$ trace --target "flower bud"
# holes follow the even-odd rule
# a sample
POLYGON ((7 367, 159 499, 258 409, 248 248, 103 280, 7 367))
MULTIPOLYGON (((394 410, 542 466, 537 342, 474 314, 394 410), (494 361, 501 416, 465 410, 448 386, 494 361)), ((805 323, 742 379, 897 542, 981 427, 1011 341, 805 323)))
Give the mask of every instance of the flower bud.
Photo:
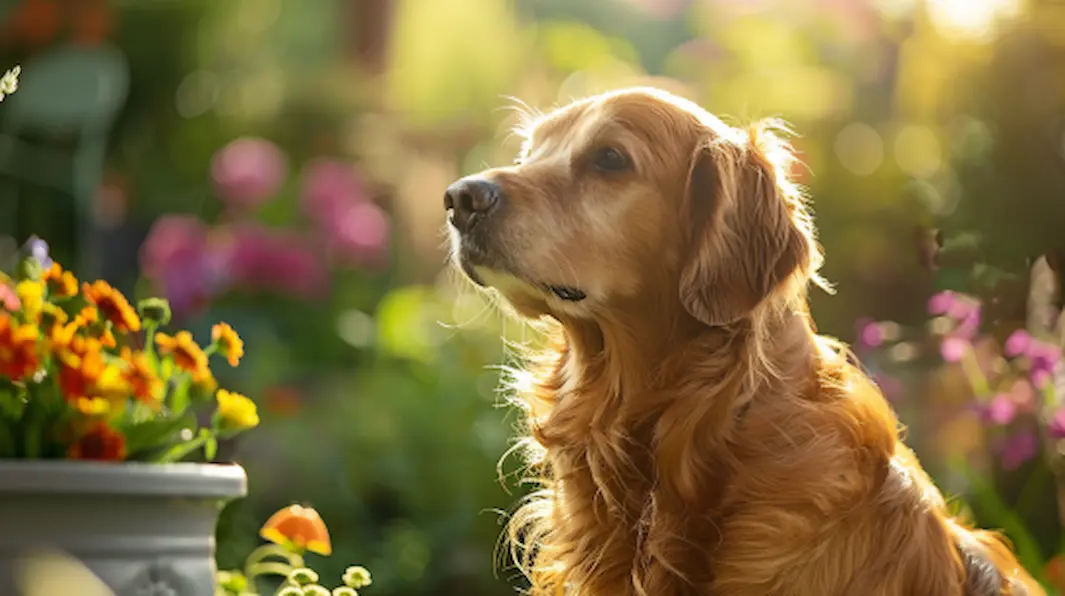
POLYGON ((168 300, 161 298, 148 298, 138 302, 137 309, 141 317, 146 321, 152 322, 163 327, 171 322, 172 314, 168 300))
POLYGON ((292 583, 303 586, 303 585, 316 584, 319 580, 319 575, 311 569, 303 567, 305 568, 297 568, 290 572, 287 579, 292 583))

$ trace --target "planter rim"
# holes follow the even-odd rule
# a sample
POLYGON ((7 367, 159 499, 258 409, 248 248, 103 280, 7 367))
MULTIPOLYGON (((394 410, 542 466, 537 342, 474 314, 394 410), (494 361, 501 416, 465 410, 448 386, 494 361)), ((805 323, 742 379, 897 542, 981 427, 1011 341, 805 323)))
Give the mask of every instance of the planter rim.
POLYGON ((247 479, 245 470, 239 464, 185 463, 154 464, 139 462, 108 463, 104 462, 57 460, 0 460, 0 494, 55 494, 218 498, 229 499, 247 495, 247 479))

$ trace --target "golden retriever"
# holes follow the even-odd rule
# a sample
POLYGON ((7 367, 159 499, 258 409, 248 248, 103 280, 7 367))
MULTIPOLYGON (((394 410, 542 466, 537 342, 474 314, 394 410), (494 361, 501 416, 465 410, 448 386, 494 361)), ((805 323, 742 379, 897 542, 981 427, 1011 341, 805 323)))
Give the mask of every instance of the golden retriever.
POLYGON ((527 414, 526 454, 542 485, 511 519, 512 550, 535 596, 935 596, 1043 594, 997 534, 968 528, 952 516, 942 496, 899 436, 897 419, 876 386, 854 365, 840 344, 816 334, 806 303, 806 290, 823 260, 803 193, 790 179, 794 155, 772 121, 741 129, 727 125, 690 101, 647 87, 591 96, 531 120, 516 165, 488 170, 453 183, 444 195, 455 264, 476 284, 493 288, 521 315, 548 320, 554 330, 553 348, 529 365, 530 384, 517 397, 527 414))

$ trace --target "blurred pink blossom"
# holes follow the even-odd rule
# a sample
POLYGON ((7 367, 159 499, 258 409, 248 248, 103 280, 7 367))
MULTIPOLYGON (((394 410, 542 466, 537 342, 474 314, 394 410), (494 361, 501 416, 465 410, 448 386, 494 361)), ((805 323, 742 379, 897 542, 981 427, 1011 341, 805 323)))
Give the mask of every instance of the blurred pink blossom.
POLYGON ((943 291, 933 295, 929 300, 927 308, 929 314, 936 315, 940 315, 947 314, 951 307, 957 300, 954 292, 948 291, 943 291))
POLYGON ((139 259, 144 274, 157 285, 159 292, 169 300, 175 313, 180 315, 199 309, 222 288, 224 276, 217 253, 212 252, 208 240, 208 228, 199 220, 191 216, 171 215, 156 220, 140 250, 139 259))
POLYGON ((1023 431, 1008 437, 997 446, 1000 453, 1002 466, 1008 470, 1015 470, 1035 456, 1038 451, 1038 440, 1034 433, 1027 431, 1023 431))
POLYGON ((1025 329, 1018 329, 1009 336, 1004 345, 1004 353, 1009 357, 1015 357, 1026 353, 1032 339, 1030 334, 1025 329))
POLYGON ((281 231, 250 223, 242 223, 226 230, 227 257, 226 262, 227 272, 233 285, 255 290, 263 290, 306 299, 319 297, 327 291, 329 282, 328 274, 320 257, 303 237, 287 231, 281 231))
POLYGON ((233 141, 217 152, 212 159, 211 174, 216 191, 229 206, 237 208, 254 208, 268 199, 278 190, 285 178, 287 167, 285 156, 276 145, 264 139, 253 137, 244 137, 233 141))
POLYGON ((971 343, 966 339, 955 337, 947 337, 942 342, 940 348, 941 356, 945 361, 953 363, 959 362, 965 355, 967 351, 971 349, 971 343))
POLYGON ((1017 406, 1008 394, 997 394, 987 406, 985 413, 986 419, 993 424, 998 425, 1005 425, 1010 423, 1016 415, 1017 411, 1017 406))
POLYGON ((305 214, 316 224, 325 227, 333 220, 340 216, 350 207, 355 204, 368 201, 369 194, 362 179, 350 163, 336 159, 320 158, 309 162, 304 168, 302 174, 301 202, 305 214))
POLYGON ((327 227, 329 252, 332 256, 343 262, 362 265, 380 264, 387 251, 390 231, 390 223, 387 215, 381 207, 371 202, 362 202, 347 206, 327 227))

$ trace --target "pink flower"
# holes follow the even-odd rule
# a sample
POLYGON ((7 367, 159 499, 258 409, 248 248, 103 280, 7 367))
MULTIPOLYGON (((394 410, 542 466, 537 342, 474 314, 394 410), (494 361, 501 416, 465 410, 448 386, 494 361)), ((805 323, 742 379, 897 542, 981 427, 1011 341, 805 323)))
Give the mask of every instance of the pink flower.
POLYGON ((306 299, 319 297, 327 291, 329 280, 321 258, 311 248, 304 238, 288 232, 277 231, 260 225, 247 223, 238 225, 228 230, 226 267, 232 283, 253 290, 263 290, 306 299))
POLYGON ((333 159, 320 158, 309 163, 304 169, 302 175, 301 201, 304 212, 313 221, 322 226, 326 226, 334 219, 342 215, 345 210, 355 204, 367 201, 369 194, 362 179, 350 163, 333 159))
POLYGON ((20 301, 13 288, 9 285, 0 283, 0 306, 12 312, 17 311, 20 307, 20 301))
POLYGON ((175 313, 179 315, 193 311, 203 306, 220 291, 224 281, 217 254, 212 252, 208 240, 208 230, 204 224, 194 217, 173 215, 162 217, 155 222, 140 250, 139 259, 144 275, 156 284, 161 294, 169 300, 175 313))
POLYGON ((940 348, 941 356, 945 361, 953 363, 959 362, 971 348, 971 345, 967 339, 955 337, 947 337, 942 342, 940 348))
POLYGON ((940 315, 947 314, 957 300, 955 293, 950 291, 943 291, 934 295, 929 299, 927 309, 930 315, 940 315))
POLYGON ((1009 357, 1016 357, 1026 353, 1033 337, 1024 329, 1018 329, 1011 334, 1004 344, 1004 352, 1009 357))
POLYGON ((1061 439, 1065 438, 1065 408, 1059 408, 1053 415, 1048 423, 1047 431, 1050 436, 1056 439, 1061 439))
POLYGON ((327 227, 330 254, 343 262, 365 265, 379 263, 387 251, 389 239, 390 225, 387 214, 376 204, 369 202, 351 204, 341 212, 327 227))
POLYGON ((874 348, 883 344, 884 336, 883 331, 880 325, 874 321, 870 321, 861 326, 859 333, 859 340, 861 344, 867 347, 874 348))
POLYGON ((1017 409, 1015 404, 1011 399, 1009 395, 1003 394, 997 394, 988 405, 985 412, 986 419, 990 422, 996 425, 1004 425, 1008 424, 1014 419, 1017 409))
POLYGON ((261 204, 277 191, 285 178, 287 167, 285 156, 274 144, 264 139, 251 137, 243 137, 232 142, 217 152, 212 159, 211 174, 216 190, 222 199, 234 208, 252 208, 261 204))
POLYGON ((1015 470, 1035 456, 1038 451, 1038 438, 1031 432, 1021 432, 1007 438, 998 447, 1001 457, 1002 467, 1008 470, 1015 470))

